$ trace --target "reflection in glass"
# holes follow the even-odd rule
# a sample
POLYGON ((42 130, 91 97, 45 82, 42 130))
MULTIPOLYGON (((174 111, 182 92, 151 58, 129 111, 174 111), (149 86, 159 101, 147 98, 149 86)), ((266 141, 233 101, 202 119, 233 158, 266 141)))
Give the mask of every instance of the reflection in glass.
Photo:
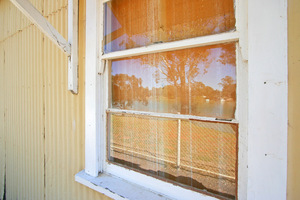
POLYGON ((234 118, 236 103, 236 68, 235 43, 225 44, 174 51, 158 53, 115 60, 111 61, 112 108, 165 113, 175 113, 230 119, 234 118))
POLYGON ((235 199, 236 189, 237 138, 237 124, 231 124, 185 120, 169 119, 141 116, 109 114, 109 127, 110 131, 109 138, 109 145, 108 160, 147 174, 186 186, 226 198, 235 199))
POLYGON ((153 44, 159 42, 167 42, 196 37, 205 35, 209 35, 233 30, 235 27, 234 0, 169 0, 113 0, 105 4, 105 30, 104 34, 105 44, 104 51, 105 53, 153 44))

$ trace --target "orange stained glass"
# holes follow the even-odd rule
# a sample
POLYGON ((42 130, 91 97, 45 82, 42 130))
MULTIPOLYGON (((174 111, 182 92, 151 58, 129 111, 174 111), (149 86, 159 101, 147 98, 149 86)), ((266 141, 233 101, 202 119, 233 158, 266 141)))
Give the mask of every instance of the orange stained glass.
POLYGON ((105 4, 105 24, 104 39, 105 44, 104 51, 105 53, 132 48, 149 45, 160 42, 167 42, 208 35, 225 32, 235 29, 234 0, 146 0, 113 0, 105 4))
POLYGON ((226 119, 231 119, 235 117, 236 99, 236 64, 235 43, 222 44, 160 53, 158 53, 115 60, 111 62, 111 108, 164 113, 185 114, 200 116, 214 117, 226 119))

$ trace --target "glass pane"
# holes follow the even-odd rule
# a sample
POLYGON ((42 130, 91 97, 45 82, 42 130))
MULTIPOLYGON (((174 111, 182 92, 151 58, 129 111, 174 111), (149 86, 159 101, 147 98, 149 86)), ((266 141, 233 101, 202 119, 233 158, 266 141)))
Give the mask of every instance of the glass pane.
POLYGON ((205 122, 185 120, 169 119, 141 116, 110 114, 109 129, 110 127, 108 160, 112 162, 153 176, 158 178, 180 184, 186 187, 195 189, 206 193, 228 198, 235 199, 236 192, 237 132, 238 128, 236 124, 230 124, 211 122, 205 122))
POLYGON ((112 102, 112 108, 156 112, 164 113, 187 114, 202 116, 215 117, 227 119, 234 118, 236 103, 236 66, 235 43, 226 44, 203 47, 145 55, 122 59, 113 60, 111 64, 112 102))
POLYGON ((137 47, 144 46, 159 42, 167 42, 196 37, 205 35, 209 35, 233 30, 235 27, 234 0, 146 0, 113 0, 105 5, 105 29, 104 34, 105 44, 104 51, 105 53, 137 47))

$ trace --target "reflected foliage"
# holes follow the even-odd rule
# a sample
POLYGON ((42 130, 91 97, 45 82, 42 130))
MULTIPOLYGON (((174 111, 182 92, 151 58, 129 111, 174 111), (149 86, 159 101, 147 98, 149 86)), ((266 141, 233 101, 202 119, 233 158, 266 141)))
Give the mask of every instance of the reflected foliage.
POLYGON ((216 117, 230 118, 234 118, 236 95, 235 68, 235 44, 227 44, 225 45, 218 45, 170 52, 160 53, 113 61, 112 70, 112 104, 113 108, 128 109, 157 112, 166 112, 216 117))
POLYGON ((147 106, 148 102, 149 94, 149 89, 147 88, 142 87, 142 79, 140 78, 136 78, 134 75, 130 76, 126 74, 118 74, 114 76, 112 76, 112 87, 113 105, 122 109, 132 107, 134 101, 138 101, 142 103, 143 105, 147 106))
POLYGON ((221 83, 219 83, 223 88, 221 92, 223 98, 232 100, 236 100, 236 84, 232 77, 228 76, 227 76, 223 78, 222 77, 221 83))

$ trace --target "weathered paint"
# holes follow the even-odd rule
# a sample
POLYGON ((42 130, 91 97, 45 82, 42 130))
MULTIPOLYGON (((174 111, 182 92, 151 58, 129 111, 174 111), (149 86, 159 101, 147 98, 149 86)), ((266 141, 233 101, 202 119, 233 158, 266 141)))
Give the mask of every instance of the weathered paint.
MULTIPOLYGON (((8 0, 0 0, 0 90, 1 94, 0 99, 0 199, 2 199, 4 191, 4 178, 6 173, 6 199, 109 199, 103 195, 75 182, 74 175, 84 168, 84 93, 85 18, 85 0, 80 1, 79 36, 79 95, 74 95, 67 90, 67 74, 68 60, 66 55, 62 52, 46 37, 8 0)), ((31 2, 66 39, 67 37, 67 0, 31 0, 31 2)))
POLYGON ((299 121, 300 117, 300 81, 299 77, 300 73, 300 28, 299 24, 300 14, 300 1, 296 0, 289 0, 288 3, 288 54, 289 69, 288 84, 289 95, 288 98, 289 107, 288 112, 289 112, 288 137, 288 175, 287 196, 287 200, 300 199, 300 170, 299 172, 300 164, 300 156, 299 158, 300 150, 299 142, 300 140, 300 125, 299 121))
POLYGON ((287 67, 287 0, 248 0, 248 41, 249 47, 248 78, 248 192, 247 190, 248 199, 286 199, 287 163, 287 67))

